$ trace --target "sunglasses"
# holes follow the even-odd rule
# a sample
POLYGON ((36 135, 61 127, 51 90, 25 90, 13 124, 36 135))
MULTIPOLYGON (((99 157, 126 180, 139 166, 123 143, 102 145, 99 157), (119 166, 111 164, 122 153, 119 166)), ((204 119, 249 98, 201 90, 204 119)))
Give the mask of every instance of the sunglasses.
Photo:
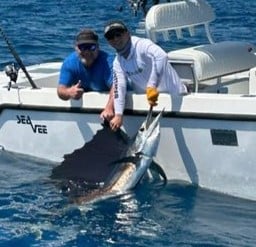
POLYGON ((124 31, 112 31, 114 32, 110 32, 105 34, 105 38, 108 40, 113 40, 115 38, 120 38, 124 33, 124 31))
POLYGON ((79 50, 83 52, 84 51, 95 51, 97 49, 97 45, 95 44, 79 44, 78 46, 79 50))

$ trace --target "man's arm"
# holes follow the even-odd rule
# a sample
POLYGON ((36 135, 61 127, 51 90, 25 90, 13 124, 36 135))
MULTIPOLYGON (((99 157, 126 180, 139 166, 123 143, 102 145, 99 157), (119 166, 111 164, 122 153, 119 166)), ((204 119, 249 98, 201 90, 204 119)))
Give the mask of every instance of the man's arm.
POLYGON ((109 96, 108 101, 105 107, 100 116, 101 118, 101 119, 109 121, 114 117, 114 86, 113 84, 109 93, 109 96))

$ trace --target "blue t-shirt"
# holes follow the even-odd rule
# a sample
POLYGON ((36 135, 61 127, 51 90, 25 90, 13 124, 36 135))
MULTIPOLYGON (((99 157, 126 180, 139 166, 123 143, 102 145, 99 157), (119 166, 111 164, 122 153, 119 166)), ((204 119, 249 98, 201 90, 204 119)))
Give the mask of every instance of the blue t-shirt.
POLYGON ((60 72, 59 83, 61 85, 67 86, 71 86, 75 84, 80 80, 82 87, 85 91, 107 91, 111 88, 113 77, 113 70, 112 68, 114 56, 100 50, 98 56, 91 67, 88 68, 84 66, 80 59, 78 54, 75 52, 71 53, 64 61, 61 68, 60 72))

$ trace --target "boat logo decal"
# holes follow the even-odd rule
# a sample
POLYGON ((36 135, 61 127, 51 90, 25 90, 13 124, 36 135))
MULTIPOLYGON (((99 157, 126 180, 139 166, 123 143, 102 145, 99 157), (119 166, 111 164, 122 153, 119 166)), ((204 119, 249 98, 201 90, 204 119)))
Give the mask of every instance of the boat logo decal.
POLYGON ((16 115, 18 122, 17 120, 17 124, 21 124, 30 125, 34 133, 43 134, 47 134, 47 126, 45 125, 33 124, 31 118, 29 116, 23 115, 16 115))

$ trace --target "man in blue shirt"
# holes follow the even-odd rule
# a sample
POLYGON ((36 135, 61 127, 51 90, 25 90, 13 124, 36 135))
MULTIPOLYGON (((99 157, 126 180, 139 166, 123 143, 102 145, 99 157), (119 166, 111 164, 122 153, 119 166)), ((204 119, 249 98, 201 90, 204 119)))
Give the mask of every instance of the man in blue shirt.
MULTIPOLYGON (((101 92, 110 90, 112 85, 113 75, 112 70, 113 56, 99 49, 98 36, 92 29, 83 29, 77 34, 75 42, 75 51, 68 56, 64 61, 61 68, 58 87, 57 88, 57 95, 63 100, 76 99, 80 99, 84 92, 93 91, 101 92)), ((104 110, 101 114, 102 118, 110 119, 114 116, 113 103, 113 99, 110 98, 104 110)))

